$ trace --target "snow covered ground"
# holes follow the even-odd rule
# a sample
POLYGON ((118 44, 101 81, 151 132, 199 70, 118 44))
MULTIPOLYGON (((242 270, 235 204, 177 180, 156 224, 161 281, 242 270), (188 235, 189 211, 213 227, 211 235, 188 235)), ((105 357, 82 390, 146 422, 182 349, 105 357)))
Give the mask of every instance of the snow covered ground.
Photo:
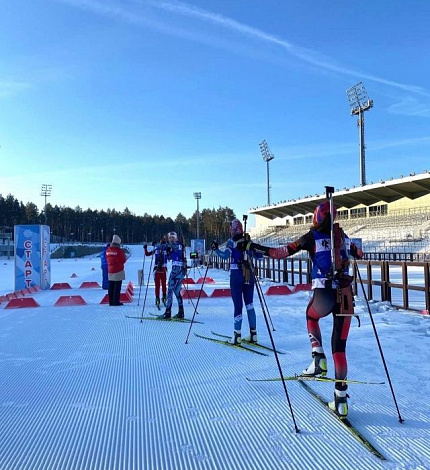
MULTIPOLYGON (((138 269, 142 268, 142 247, 131 246, 132 257, 126 263, 126 279, 135 285, 134 301, 119 308, 99 304, 106 292, 101 289, 78 289, 84 280, 101 282, 100 261, 98 257, 75 260, 52 260, 52 282, 68 282, 73 290, 52 290, 32 294, 40 308, 4 309, 5 303, 0 304, 0 470, 96 470, 262 469, 430 469, 430 390, 429 381, 430 317, 393 309, 387 304, 373 302, 371 308, 404 424, 400 424, 389 385, 350 385, 350 420, 388 460, 383 461, 371 454, 351 433, 296 381, 285 382, 300 433, 296 434, 282 382, 248 382, 245 377, 262 378, 279 376, 273 353, 263 356, 197 338, 193 333, 208 335, 212 330, 231 335, 233 326, 231 298, 201 298, 196 320, 186 344, 190 324, 131 319, 124 315, 141 316, 146 285, 142 286, 139 303, 138 269), (88 305, 56 307, 55 302, 61 295, 81 295, 88 305)), ((300 372, 310 361, 310 348, 307 336, 304 312, 310 293, 301 292, 287 296, 265 296, 275 330, 273 335, 277 348, 287 354, 278 355, 285 376, 300 372)), ((361 318, 361 328, 354 319, 348 342, 349 376, 352 380, 387 381, 365 302, 359 296, 356 309, 361 318)), ((1 259, 0 264, 0 295, 14 291, 13 260, 1 259)), ((216 283, 203 286, 208 295, 215 288, 228 287, 228 273, 210 269, 207 273, 216 283)), ((254 294, 260 342, 270 344, 258 299, 254 294)), ((328 400, 332 398, 334 384, 310 382, 310 386, 328 400)), ((321 320, 326 352, 330 352, 331 317, 321 320)), ((143 314, 155 313, 153 285, 151 278, 143 314)), ((206 268, 195 268, 189 273, 195 280, 204 276, 206 268)), ((192 302, 185 300, 186 317, 191 318, 194 308, 192 302)), ((145 283, 148 275, 150 260, 146 258, 145 283)), ((264 293, 271 284, 261 281, 264 293)), ((332 362, 329 358, 329 375, 333 374, 332 362)))

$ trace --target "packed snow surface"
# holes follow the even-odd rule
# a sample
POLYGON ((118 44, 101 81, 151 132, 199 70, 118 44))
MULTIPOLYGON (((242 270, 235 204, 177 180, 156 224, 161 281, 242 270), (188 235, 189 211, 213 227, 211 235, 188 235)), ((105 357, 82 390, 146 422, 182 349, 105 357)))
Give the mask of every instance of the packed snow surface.
MULTIPOLYGON (((154 283, 149 271, 150 258, 145 258, 144 285, 138 286, 138 270, 143 268, 142 246, 130 246, 132 254, 126 265, 126 286, 130 280, 134 286, 134 300, 119 308, 100 303, 107 292, 99 288, 79 288, 83 282, 101 282, 100 259, 52 260, 52 283, 69 283, 72 289, 43 291, 31 295, 41 307, 8 309, 4 301, 0 306, 0 470, 89 470, 294 469, 430 469, 430 430, 429 383, 430 317, 416 313, 396 310, 386 303, 374 302, 370 305, 403 423, 400 423, 364 298, 356 298, 356 312, 360 314, 361 327, 354 318, 348 341, 349 378, 366 381, 385 381, 385 385, 349 385, 350 422, 387 458, 383 461, 372 454, 322 405, 296 381, 285 382, 299 432, 296 431, 282 382, 248 382, 246 378, 279 378, 278 367, 272 351, 265 356, 198 338, 193 332, 211 337, 211 331, 229 335, 233 332, 233 311, 231 298, 210 298, 213 289, 229 287, 228 272, 203 267, 190 269, 189 276, 196 281, 207 274, 216 282, 202 286, 209 297, 200 299, 195 317, 200 323, 163 322, 139 318, 160 312, 154 306, 154 283), (80 295, 87 305, 54 306, 59 297, 80 295)), ((291 295, 266 296, 269 330, 266 324, 257 294, 253 296, 257 313, 259 342, 270 346, 270 332, 278 349, 286 353, 278 356, 285 377, 301 372, 310 362, 310 349, 304 313, 311 293, 302 291, 291 295)), ((0 296, 14 291, 13 260, 0 259, 0 296)), ((333 369, 330 353, 331 316, 320 321, 331 377, 333 369)), ((327 400, 332 400, 334 383, 309 382, 310 386, 327 400)), ((193 318, 197 299, 184 301, 187 319, 193 318)), ((271 283, 262 279, 260 283, 264 293, 271 283)), ((243 334, 247 333, 247 318, 244 310, 243 334)), ((200 290, 201 283, 188 288, 200 290)))

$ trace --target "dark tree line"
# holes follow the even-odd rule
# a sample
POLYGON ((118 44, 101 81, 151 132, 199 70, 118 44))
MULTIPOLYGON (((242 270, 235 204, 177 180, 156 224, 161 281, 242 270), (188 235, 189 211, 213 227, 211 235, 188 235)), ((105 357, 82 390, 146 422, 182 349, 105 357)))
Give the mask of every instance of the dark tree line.
MULTIPOLYGON (((68 207, 46 204, 46 211, 39 211, 34 203, 29 202, 25 205, 10 194, 4 198, 0 194, 0 232, 13 233, 13 225, 36 224, 46 224, 50 226, 51 232, 51 240, 58 242, 100 242, 104 243, 110 241, 115 233, 119 235, 124 243, 136 243, 157 241, 170 231, 176 231, 178 235, 183 237, 186 243, 197 236, 197 210, 189 220, 179 212, 175 219, 157 215, 150 215, 146 213, 142 216, 135 215, 126 207, 123 212, 109 209, 100 211, 88 209, 84 211, 80 206, 73 209, 68 207)), ((200 213, 199 233, 200 237, 206 240, 207 248, 213 239, 224 241, 229 237, 229 224, 235 217, 233 210, 227 207, 216 209, 203 209, 200 213)))

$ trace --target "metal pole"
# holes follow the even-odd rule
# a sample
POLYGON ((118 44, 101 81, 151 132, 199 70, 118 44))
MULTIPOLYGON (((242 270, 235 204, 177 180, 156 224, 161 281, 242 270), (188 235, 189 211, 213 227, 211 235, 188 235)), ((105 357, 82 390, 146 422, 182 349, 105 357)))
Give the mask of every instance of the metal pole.
POLYGON ((52 185, 47 184, 43 184, 41 188, 41 195, 44 196, 44 203, 45 221, 45 225, 47 225, 47 216, 46 209, 47 201, 47 197, 51 195, 52 187, 52 185))
POLYGON ((196 192, 195 191, 194 196, 197 202, 196 225, 196 231, 197 239, 199 239, 200 225, 200 223, 199 218, 200 220, 199 213, 199 199, 201 199, 201 192, 196 192))
POLYGON ((366 185, 365 166, 365 155, 364 132, 364 113, 360 108, 358 117, 359 137, 359 141, 360 173, 360 185, 362 186, 366 185))
POLYGON ((259 143, 260 148, 263 158, 267 165, 267 204, 270 205, 270 181, 269 164, 270 160, 274 160, 274 156, 271 152, 265 140, 264 140, 259 143))
POLYGON ((200 229, 199 212, 199 200, 197 197, 197 239, 201 238, 199 236, 200 229))
POLYGON ((346 91, 351 108, 351 115, 357 115, 358 117, 357 125, 359 128, 359 154, 360 162, 359 160, 360 172, 360 186, 366 186, 365 161, 365 152, 364 129, 364 112, 372 108, 373 106, 373 100, 370 100, 365 89, 363 84, 361 82, 346 91))

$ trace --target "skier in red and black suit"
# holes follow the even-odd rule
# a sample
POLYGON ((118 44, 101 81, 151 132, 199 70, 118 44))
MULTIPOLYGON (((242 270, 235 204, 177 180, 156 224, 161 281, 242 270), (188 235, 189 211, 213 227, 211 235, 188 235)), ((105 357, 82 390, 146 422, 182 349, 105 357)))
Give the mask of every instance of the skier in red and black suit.
POLYGON ((165 237, 161 237, 159 242, 157 245, 154 241, 154 250, 150 252, 146 249, 149 247, 145 243, 144 248, 145 256, 150 256, 155 255, 153 272, 154 270, 155 293, 156 299, 155 301, 157 308, 160 308, 160 286, 162 291, 162 301, 164 306, 166 306, 167 298, 167 288, 166 284, 167 280, 167 244, 165 237))
MULTIPOLYGON (((302 374, 308 376, 327 375, 327 363, 323 348, 321 331, 319 325, 319 319, 333 313, 333 327, 331 343, 336 379, 346 379, 347 375, 346 344, 353 312, 352 289, 351 285, 352 278, 348 274, 349 263, 348 256, 350 255, 356 258, 361 258, 363 254, 348 238, 338 224, 334 224, 334 230, 336 275, 331 280, 330 275, 332 266, 331 251, 331 228, 330 205, 328 201, 317 206, 314 212, 312 228, 300 238, 280 248, 273 248, 260 245, 244 240, 238 244, 238 249, 255 251, 260 252, 272 258, 279 259, 293 255, 302 250, 308 251, 312 261, 312 283, 313 295, 309 302, 306 312, 307 327, 312 349, 312 362, 302 374)), ((347 382, 335 382, 335 401, 330 403, 331 408, 342 416, 346 416, 348 412, 347 397, 347 382)), ((334 219, 337 213, 334 207, 334 219)))

